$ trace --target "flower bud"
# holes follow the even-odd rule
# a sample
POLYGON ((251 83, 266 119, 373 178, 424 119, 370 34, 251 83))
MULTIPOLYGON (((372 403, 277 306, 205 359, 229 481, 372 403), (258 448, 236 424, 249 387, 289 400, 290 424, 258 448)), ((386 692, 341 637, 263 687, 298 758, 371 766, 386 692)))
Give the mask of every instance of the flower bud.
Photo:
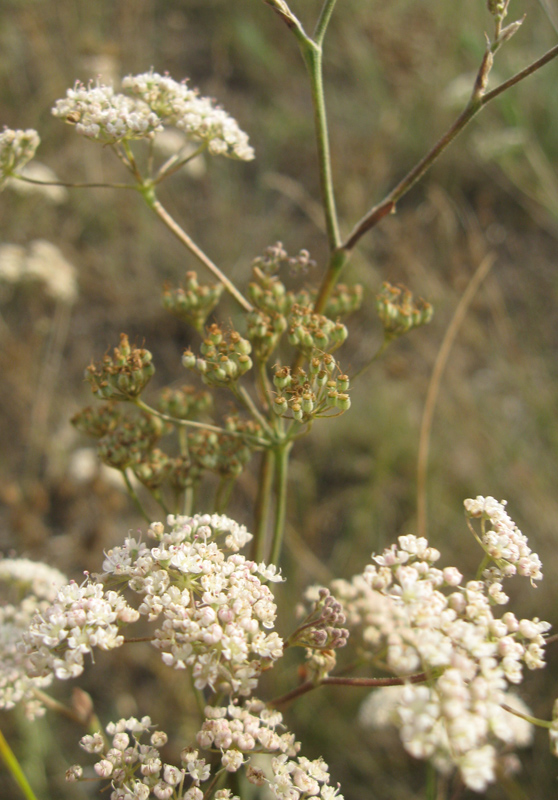
POLYGON ((288 408, 288 404, 286 399, 282 396, 279 396, 274 399, 273 408, 274 411, 277 415, 282 416, 287 412, 288 408))

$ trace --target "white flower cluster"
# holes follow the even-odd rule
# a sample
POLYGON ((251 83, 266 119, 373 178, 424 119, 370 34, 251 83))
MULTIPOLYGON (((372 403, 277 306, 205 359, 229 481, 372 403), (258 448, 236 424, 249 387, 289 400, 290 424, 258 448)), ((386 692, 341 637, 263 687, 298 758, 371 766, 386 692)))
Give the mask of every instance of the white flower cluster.
POLYGON ((311 761, 304 757, 299 757, 296 761, 288 759, 286 755, 281 755, 272 759, 272 767, 274 778, 269 783, 269 787, 277 800, 297 800, 301 798, 318 797, 324 800, 344 800, 338 788, 329 785, 329 775, 328 766, 321 758, 311 761))
POLYGON ((128 89, 147 104, 165 124, 174 126, 193 139, 206 143, 210 153, 223 155, 244 160, 251 160, 255 157, 253 149, 248 142, 248 136, 238 126, 237 122, 222 109, 214 105, 211 99, 200 96, 197 90, 190 89, 185 81, 179 83, 166 75, 162 76, 155 72, 151 71, 140 75, 126 77, 122 83, 122 87, 128 89))
MULTIPOLYGON (((234 773, 245 765, 248 782, 260 786, 267 783, 276 800, 305 800, 310 797, 318 797, 324 800, 343 800, 337 789, 329 785, 328 765, 320 758, 312 761, 304 757, 296 757, 301 747, 292 733, 277 734, 276 728, 282 727, 282 715, 277 711, 268 709, 260 700, 252 699, 243 708, 231 703, 227 708, 206 706, 203 726, 197 735, 199 747, 221 753, 221 764, 225 772, 234 773), (249 756, 257 753, 271 754, 271 774, 268 778, 261 769, 251 765, 249 756)), ((83 750, 99 757, 93 768, 97 776, 111 781, 111 800, 147 800, 151 795, 160 800, 202 800, 207 794, 199 786, 212 778, 210 765, 195 748, 185 747, 180 754, 180 768, 163 762, 159 750, 169 741, 165 731, 153 731, 149 744, 141 744, 141 737, 152 728, 151 719, 146 716, 140 720, 132 718, 109 724, 106 730, 112 738, 110 743, 99 733, 82 737, 80 744, 83 750)), ((84 778, 81 765, 75 765, 66 772, 67 781, 76 781, 84 778)), ((213 795, 214 800, 240 800, 227 789, 219 789, 213 795)))
MULTIPOLYGON (((164 731, 155 731, 150 735, 150 744, 141 744, 141 736, 152 728, 151 718, 147 716, 139 720, 135 718, 122 719, 107 726, 107 731, 112 739, 109 747, 101 733, 85 736, 79 742, 86 752, 101 756, 93 767, 98 777, 110 780, 113 790, 110 795, 111 800, 146 800, 151 796, 164 800, 180 797, 180 800, 203 800, 204 794, 198 786, 210 778, 210 767, 203 758, 198 758, 198 752, 187 747, 181 752, 181 768, 163 762, 159 750, 167 743, 168 737, 164 731)), ((70 781, 81 780, 83 773, 81 766, 75 765, 66 772, 66 779, 70 781)), ((224 800, 231 795, 226 793, 219 796, 224 800)))
POLYGON ((538 619, 517 619, 511 611, 498 618, 493 615, 493 602, 486 582, 470 581, 461 588, 462 576, 455 568, 438 569, 433 566, 441 555, 423 538, 400 536, 399 546, 393 545, 350 582, 334 581, 334 592, 343 603, 349 628, 361 633, 363 647, 373 656, 380 655, 395 674, 404 676, 419 671, 425 672, 426 685, 407 686, 396 713, 404 746, 415 757, 431 759, 438 768, 447 770, 455 764, 469 788, 481 791, 493 780, 498 747, 513 740, 510 732, 509 715, 501 706, 505 702, 508 683, 521 683, 523 663, 531 670, 544 667, 544 635, 551 625, 538 619))
POLYGON ((150 138, 170 126, 180 129, 189 139, 206 144, 209 152, 245 160, 253 160, 254 152, 248 141, 248 137, 239 127, 236 121, 222 109, 214 105, 211 99, 200 96, 197 90, 190 89, 184 81, 179 83, 168 76, 152 72, 126 77, 122 82, 122 88, 134 96, 114 92, 113 87, 99 83, 86 85, 78 82, 68 91, 66 97, 57 101, 52 111, 53 115, 75 125, 80 134, 111 144, 126 140, 150 138))
POLYGON ((223 515, 197 515, 193 517, 168 517, 170 530, 166 533, 162 523, 151 524, 149 535, 158 541, 158 546, 152 548, 128 538, 124 545, 109 552, 103 565, 104 575, 126 577, 129 587, 144 597, 138 611, 153 621, 163 614, 164 620, 155 633, 154 645, 163 652, 164 663, 177 669, 192 668, 196 688, 245 695, 249 695, 256 686, 261 669, 282 656, 283 642, 276 632, 266 632, 274 626, 276 608, 271 591, 262 581, 281 581, 274 567, 249 561, 237 552, 253 537, 243 527, 223 515), (218 536, 225 540, 221 545, 214 541, 218 536))
POLYGON ((58 100, 52 110, 52 114, 76 126, 76 131, 84 136, 97 139, 104 143, 114 143, 124 140, 139 139, 153 136, 158 131, 163 130, 161 119, 144 103, 115 92, 112 87, 100 84, 86 86, 77 81, 73 88, 68 90, 65 98, 58 100))
POLYGON ((121 595, 114 591, 104 591, 103 583, 96 583, 89 580, 82 585, 72 582, 59 589, 54 603, 34 617, 23 637, 31 676, 45 677, 53 673, 58 679, 67 679, 79 676, 84 670, 84 655, 91 652, 95 646, 105 651, 121 646, 124 640, 119 626, 136 621, 139 617, 139 612, 129 606, 121 595))
POLYGON ((221 763, 227 772, 236 772, 243 765, 248 763, 246 773, 249 781, 257 785, 267 783, 276 800, 296 800, 300 798, 319 797, 323 800, 343 799, 337 789, 329 785, 328 765, 320 758, 313 761, 298 755, 301 745, 290 732, 279 734, 276 729, 284 726, 282 714, 276 710, 267 708, 264 703, 254 698, 247 701, 244 707, 231 704, 227 707, 205 707, 206 718, 196 739, 202 749, 212 749, 221 752, 221 763), (274 754, 271 760, 272 777, 266 778, 261 770, 250 765, 244 758, 256 753, 274 754))
POLYGON ((13 244, 0 244, 0 282, 11 284, 22 283, 42 283, 46 292, 51 298, 70 305, 76 301, 78 296, 78 287, 75 267, 67 261, 58 247, 48 241, 40 239, 31 241, 27 248, 13 244))
POLYGON ((34 694, 34 690, 48 685, 52 680, 51 674, 43 678, 31 678, 28 673, 29 667, 26 656, 21 647, 23 633, 28 627, 34 615, 46 610, 55 599, 58 589, 67 582, 67 578, 57 570, 40 563, 36 563, 25 559, 0 559, 0 709, 10 709, 17 703, 22 702, 27 716, 33 718, 44 713, 44 709, 34 694))
POLYGON ((293 757, 300 751, 300 743, 295 741, 294 733, 278 733, 275 729, 283 727, 283 718, 280 712, 268 708, 259 700, 252 698, 242 707, 231 703, 226 707, 205 707, 205 720, 196 737, 199 746, 206 750, 212 749, 221 752, 221 762, 227 771, 235 773, 245 762, 242 754, 259 753, 272 753, 293 757))
POLYGON ((467 515, 472 518, 479 518, 481 522, 481 535, 479 540, 487 555, 495 562, 500 578, 508 577, 517 574, 530 578, 531 582, 542 579, 541 562, 538 555, 532 552, 528 544, 527 538, 518 528, 506 511, 506 501, 498 502, 492 497, 478 496, 474 499, 465 499, 464 504, 467 515), (487 521, 491 526, 487 529, 487 521))
POLYGON ((40 138, 37 132, 33 129, 23 130, 12 130, 5 127, 3 131, 0 135, 0 188, 3 186, 4 182, 14 174, 17 170, 22 168, 33 158, 40 143, 40 138))

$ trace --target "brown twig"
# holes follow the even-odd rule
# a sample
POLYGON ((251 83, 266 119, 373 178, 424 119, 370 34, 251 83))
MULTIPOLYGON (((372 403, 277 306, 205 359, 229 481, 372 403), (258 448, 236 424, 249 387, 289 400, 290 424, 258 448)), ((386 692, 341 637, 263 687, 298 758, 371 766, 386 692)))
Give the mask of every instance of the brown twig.
POLYGON ((380 203, 375 206, 358 222, 342 245, 342 250, 351 251, 363 235, 377 224, 388 214, 394 211, 397 203, 427 171, 439 156, 482 108, 505 91, 521 81, 544 66, 558 56, 558 44, 536 61, 491 91, 479 96, 479 87, 484 81, 486 69, 486 53, 478 72, 472 97, 465 109, 434 146, 385 197, 380 203))
POLYGON ((271 701, 269 705, 275 707, 283 705, 307 693, 312 690, 324 685, 341 685, 361 688, 365 687, 370 688, 377 688, 393 686, 400 686, 408 684, 422 683, 426 681, 427 677, 426 673, 418 673, 413 675, 402 677, 378 678, 355 678, 339 676, 327 677, 316 683, 311 681, 307 681, 284 695, 271 701))

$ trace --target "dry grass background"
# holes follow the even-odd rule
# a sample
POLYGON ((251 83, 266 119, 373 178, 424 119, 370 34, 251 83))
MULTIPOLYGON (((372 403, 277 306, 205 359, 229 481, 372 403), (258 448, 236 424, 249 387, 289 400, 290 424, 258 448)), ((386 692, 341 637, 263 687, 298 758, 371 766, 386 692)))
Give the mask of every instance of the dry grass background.
MULTIPOLYGON (((364 241, 346 276, 365 285, 365 307, 351 322, 351 337, 340 355, 346 372, 357 369, 377 347, 381 333, 372 302, 382 280, 402 281, 436 306, 433 323, 394 345, 354 388, 352 412, 315 430, 294 452, 286 563, 289 596, 328 574, 347 576, 362 568, 371 552, 416 529, 416 460, 421 413, 434 359, 457 304, 477 265, 490 252, 496 262, 471 306, 446 369, 434 421, 428 477, 429 539, 444 552, 444 563, 475 570, 477 557, 462 517, 462 498, 480 493, 508 498, 510 512, 542 557, 546 577, 541 588, 512 587, 519 614, 540 616, 558 625, 557 360, 558 132, 557 67, 555 63, 513 90, 481 115, 388 220, 364 241)), ((307 247, 322 269, 325 251, 316 204, 318 188, 308 92, 297 48, 272 11, 259 0, 152 0, 84 3, 77 0, 5 0, 0 9, 0 121, 11 127, 37 127, 44 139, 38 156, 64 179, 97 180, 113 176, 111 156, 50 117, 49 108, 75 80, 155 69, 190 79, 235 115, 257 149, 257 160, 248 166, 215 159, 199 179, 180 176, 163 189, 163 201, 204 249, 242 286, 254 257, 279 238, 291 252, 307 247)), ((101 552, 141 523, 124 494, 99 477, 80 483, 71 469, 73 451, 87 444, 69 427, 69 417, 90 400, 83 378, 84 366, 117 342, 120 330, 145 343, 155 356, 159 385, 182 378, 179 360, 191 334, 162 311, 158 293, 164 280, 178 281, 194 264, 137 199, 109 190, 75 191, 62 206, 6 191, 0 199, 0 237, 14 244, 45 237, 58 244, 79 272, 80 298, 72 313, 63 350, 51 352, 55 306, 42 292, 25 286, 1 294, 0 415, 0 550, 48 561, 74 577, 99 567, 101 552)), ((329 34, 326 57, 327 93, 339 206, 345 230, 409 168, 452 120, 464 80, 477 68, 489 19, 482 2, 340 0, 329 34)), ((348 800, 409 800, 424 797, 424 765, 410 762, 394 736, 364 734, 354 721, 363 692, 313 692, 292 708, 287 717, 311 758, 323 753, 348 800)), ((85 679, 101 717, 146 712, 181 741, 196 730, 197 718, 178 676, 168 674, 148 650, 101 654, 85 679)), ((13 712, 1 718, 41 800, 79 800, 96 795, 94 789, 64 785, 63 770, 77 759, 76 729, 51 717, 29 726, 13 712)), ((498 58, 496 72, 503 79, 555 44, 557 35, 543 6, 530 2, 512 5, 513 15, 528 14, 523 30, 498 58)), ((555 795, 558 770, 542 734, 526 757, 517 795, 494 787, 486 797, 548 798, 555 795)), ((556 693, 556 644, 544 673, 528 676, 525 694, 536 715, 548 716, 556 693)), ((255 479, 248 468, 233 499, 233 514, 249 525, 255 479)), ((0 797, 10 800, 18 796, 8 777, 0 771, 0 797)), ((292 3, 305 19, 315 15, 319 2, 292 3)), ((279 678, 285 691, 296 679, 292 669, 279 678)), ((70 688, 57 685, 57 696, 67 698, 70 688)), ((223 317, 234 317, 235 309, 224 304, 223 317)))

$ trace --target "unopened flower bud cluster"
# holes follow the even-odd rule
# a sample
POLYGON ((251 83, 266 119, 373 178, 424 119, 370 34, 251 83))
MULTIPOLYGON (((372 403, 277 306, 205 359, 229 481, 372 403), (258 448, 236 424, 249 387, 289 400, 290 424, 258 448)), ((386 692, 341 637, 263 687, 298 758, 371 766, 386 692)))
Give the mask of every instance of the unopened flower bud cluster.
POLYGON ((196 90, 189 89, 185 82, 180 83, 167 76, 162 76, 154 72, 125 77, 121 86, 133 96, 115 92, 112 86, 102 84, 98 81, 87 86, 77 81, 73 88, 67 90, 66 97, 57 101, 52 111, 53 115, 75 125, 78 133, 101 142, 111 144, 138 139, 151 139, 167 126, 175 127, 184 132, 188 138, 205 144, 209 152, 250 161, 254 156, 253 150, 248 143, 248 137, 238 126, 235 120, 208 98, 201 97, 196 90))
POLYGON ((196 271, 187 272, 184 286, 173 289, 166 287, 163 292, 163 307, 191 325, 197 330, 201 332, 208 316, 217 305, 224 289, 223 284, 198 284, 196 271))
MULTIPOLYGON (((289 257, 280 241, 266 249, 263 255, 253 261, 253 279, 248 288, 248 296, 255 309, 247 316, 248 336, 253 346, 256 357, 265 362, 277 347, 281 335, 288 329, 290 342, 309 354, 317 346, 323 351, 336 349, 347 336, 345 327, 322 316, 311 314, 316 294, 304 289, 298 292, 288 290, 277 274, 281 267, 288 266, 293 271, 304 272, 315 263, 310 258, 308 251, 303 250, 295 257, 289 257)), ((328 305, 328 315, 336 317, 349 313, 359 307, 362 296, 362 287, 336 286, 328 305)))
POLYGON ((4 185, 5 181, 9 178, 16 172, 21 169, 33 158, 40 143, 40 138, 37 132, 33 129, 23 130, 14 130, 6 128, 0 133, 0 188, 4 185))
POLYGON ((340 322, 334 322, 323 315, 315 313, 310 306, 303 306, 295 304, 291 310, 288 320, 288 335, 289 343, 309 357, 315 356, 315 351, 324 352, 332 352, 342 345, 348 337, 348 331, 345 325, 340 322))
POLYGON ((121 470, 132 467, 147 459, 155 444, 167 429, 165 423, 155 416, 142 412, 142 413, 123 417, 115 428, 109 431, 99 440, 97 450, 100 460, 108 466, 121 470))
POLYGON ((113 356, 105 355, 100 365, 90 365, 86 371, 86 377, 90 384, 93 392, 100 398, 107 400, 116 400, 125 401, 138 397, 150 380, 155 371, 151 353, 144 348, 131 347, 127 334, 121 334, 119 347, 114 348, 113 356))
POLYGON ((192 669, 195 686, 233 694, 249 695, 255 687, 261 670, 283 655, 283 642, 273 630, 276 608, 271 591, 262 581, 281 581, 274 567, 249 561, 237 551, 253 538, 244 527, 223 516, 198 515, 194 517, 168 517, 169 531, 160 523, 153 523, 149 530, 150 537, 157 540, 157 546, 151 548, 130 538, 121 546, 110 551, 103 565, 103 578, 125 578, 130 588, 143 597, 138 611, 152 621, 162 616, 163 620, 154 633, 154 646, 161 650, 164 663, 176 669, 192 669), (225 540, 220 545, 217 538, 225 540))
POLYGON ((313 587, 306 592, 306 599, 312 602, 312 608, 303 621, 289 638, 288 642, 290 646, 296 645, 319 650, 340 648, 346 645, 350 632, 342 626, 345 622, 345 617, 341 603, 335 599, 326 587, 313 587))
MULTIPOLYGON (((260 429, 256 422, 249 420, 242 420, 233 415, 226 418, 224 422, 225 430, 232 434, 238 432, 247 435, 242 437, 225 433, 218 433, 210 430, 198 429, 188 433, 188 440, 189 463, 194 472, 200 477, 203 470, 212 472, 223 478, 230 478, 237 477, 252 458, 254 448, 247 442, 248 438, 257 435, 260 429)), ((171 481, 175 479, 175 474, 171 472, 171 481)))
POLYGON ((412 294, 405 286, 394 286, 385 281, 376 299, 376 307, 384 328, 386 338, 393 339, 406 333, 413 328, 429 323, 433 315, 433 306, 421 298, 414 299, 412 294))
POLYGON ((209 327, 206 338, 200 347, 201 357, 197 358, 190 349, 186 350, 182 357, 182 363, 186 368, 198 371, 207 385, 222 386, 234 383, 252 367, 252 361, 249 355, 252 349, 250 342, 239 335, 236 331, 224 332, 216 323, 209 327))
POLYGON ((72 417, 71 422, 74 427, 81 432, 99 439, 115 429, 122 418, 117 402, 110 401, 104 404, 87 407, 78 412, 72 417))
POLYGON ((398 541, 351 581, 334 581, 335 595, 342 601, 351 635, 360 634, 362 647, 373 658, 380 655, 394 673, 402 676, 424 671, 428 677, 427 685, 407 687, 404 703, 398 709, 399 725, 404 746, 415 757, 432 759, 436 765, 457 765, 466 784, 479 792, 494 780, 497 751, 509 741, 509 714, 502 707, 508 685, 522 682, 524 664, 530 670, 544 667, 545 634, 551 625, 538 619, 519 619, 509 611, 499 618, 493 614, 494 603, 490 591, 491 583, 470 580, 462 587, 462 576, 454 567, 438 569, 435 565, 441 554, 424 539, 413 536, 401 536, 398 541))
POLYGON ((280 416, 294 419, 299 422, 307 422, 317 417, 330 415, 331 410, 340 413, 350 409, 349 377, 341 373, 334 377, 334 373, 337 367, 334 357, 327 353, 312 357, 308 366, 308 372, 300 368, 293 372, 290 367, 278 367, 272 379, 277 393, 273 405, 274 412, 280 416))
POLYGON ((31 677, 26 653, 21 646, 22 637, 36 613, 43 613, 54 601, 60 587, 67 583, 67 578, 57 570, 44 564, 33 562, 27 559, 7 558, 0 560, 0 709, 8 710, 21 702, 27 716, 31 718, 44 714, 44 708, 34 694, 34 690, 46 687, 52 682, 52 674, 41 677, 31 677))
POLYGON ((195 419, 212 408, 213 398, 211 392, 197 390, 193 387, 186 385, 177 389, 167 387, 162 390, 158 403, 158 408, 161 412, 177 419, 195 419))

